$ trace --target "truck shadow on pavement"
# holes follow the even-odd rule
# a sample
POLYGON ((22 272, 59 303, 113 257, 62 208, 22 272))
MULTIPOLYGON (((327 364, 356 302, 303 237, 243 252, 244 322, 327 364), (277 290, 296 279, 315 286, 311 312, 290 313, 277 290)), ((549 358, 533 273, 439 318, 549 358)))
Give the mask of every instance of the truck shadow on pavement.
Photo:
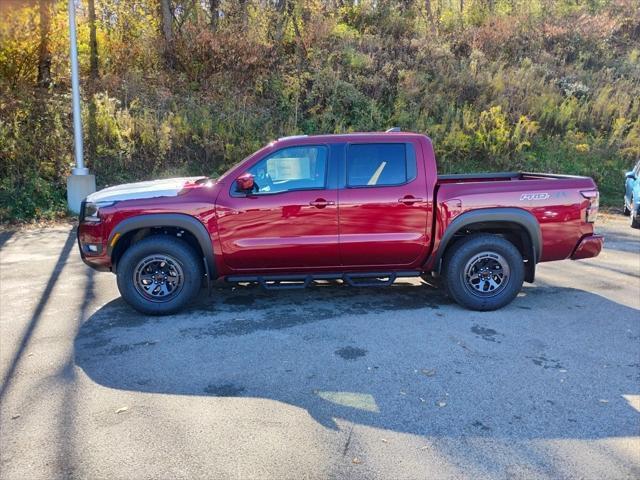
POLYGON ((399 284, 383 289, 353 289, 334 284, 301 291, 265 292, 257 288, 215 289, 211 299, 204 295, 186 312, 168 317, 149 317, 138 314, 118 298, 100 308, 82 326, 75 340, 75 362, 93 381, 110 388, 151 393, 206 396, 231 397, 238 401, 254 398, 280 401, 306 410, 318 423, 335 430, 339 419, 398 432, 437 436, 486 436, 517 439, 540 438, 600 438, 638 435, 637 396, 640 392, 639 325, 636 310, 581 290, 543 286, 527 287, 515 302, 499 312, 468 312, 455 305, 429 285, 399 284))

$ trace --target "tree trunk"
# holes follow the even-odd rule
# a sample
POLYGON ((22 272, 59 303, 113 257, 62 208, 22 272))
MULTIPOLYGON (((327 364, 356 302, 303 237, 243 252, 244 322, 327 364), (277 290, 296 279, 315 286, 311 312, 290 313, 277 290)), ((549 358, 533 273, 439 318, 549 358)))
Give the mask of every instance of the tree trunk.
POLYGON ((166 62, 169 67, 173 68, 175 64, 173 30, 173 17, 170 5, 170 0, 160 0, 162 23, 162 30, 165 42, 164 53, 166 62))
POLYGON ((440 17, 441 19, 442 10, 442 6, 443 0, 438 0, 437 2, 436 0, 435 17, 439 21, 440 17))
POLYGON ((49 47, 49 41, 52 5, 52 0, 39 0, 40 32, 40 40, 38 62, 37 85, 41 87, 49 87, 51 84, 51 53, 49 47))
POLYGON ((434 18, 432 7, 431 0, 425 0, 424 5, 425 3, 425 8, 428 22, 432 33, 436 33, 436 22, 434 18))
POLYGON ((217 30, 219 17, 219 12, 220 0, 209 0, 210 20, 210 29, 215 32, 217 30))
POLYGON ((432 9, 431 0, 425 0, 425 8, 428 20, 431 22, 433 21, 433 13, 432 9))
POLYGON ((95 0, 88 0, 89 30, 90 28, 90 76, 93 81, 99 77, 99 62, 97 41, 96 32, 95 0))
POLYGON ((246 29, 248 25, 248 0, 237 0, 239 1, 240 19, 243 29, 246 29))
POLYGON ((290 5, 288 0, 276 0, 275 5, 276 11, 275 24, 271 31, 274 32, 273 35, 274 40, 278 43, 281 41, 284 34, 285 29, 289 19, 289 10, 294 5, 290 5))

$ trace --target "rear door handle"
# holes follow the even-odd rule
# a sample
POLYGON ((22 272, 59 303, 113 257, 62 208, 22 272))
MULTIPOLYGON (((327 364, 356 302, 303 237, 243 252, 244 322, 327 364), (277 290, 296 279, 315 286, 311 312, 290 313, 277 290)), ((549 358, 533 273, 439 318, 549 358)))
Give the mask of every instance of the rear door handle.
POLYGON ((309 205, 318 208, 325 208, 326 206, 335 205, 335 202, 326 200, 321 198, 320 198, 313 201, 309 202, 309 205))
POLYGON ((410 204, 416 203, 419 202, 423 202, 423 198, 418 198, 411 196, 408 195, 398 200, 399 203, 410 204))

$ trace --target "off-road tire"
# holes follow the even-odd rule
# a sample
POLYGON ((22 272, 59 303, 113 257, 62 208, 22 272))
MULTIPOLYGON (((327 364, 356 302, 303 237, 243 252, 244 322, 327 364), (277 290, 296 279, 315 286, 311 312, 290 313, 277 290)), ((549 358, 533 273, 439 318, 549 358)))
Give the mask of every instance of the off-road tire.
MULTIPOLYGON (((640 206, 636 211, 631 213, 630 224, 631 228, 638 229, 640 229, 640 206)), ((634 208, 634 200, 632 196, 631 201, 632 208, 634 208)))
MULTIPOLYGON (((117 265, 117 284, 121 295, 126 302, 136 310, 142 313, 152 315, 167 315, 179 311, 194 299, 201 289, 203 273, 202 268, 202 260, 186 242, 178 238, 165 235, 154 235, 135 243, 125 251, 117 265), (174 265, 174 271, 168 273, 170 279, 180 278, 179 288, 177 287, 164 298, 149 293, 144 289, 151 290, 151 286, 143 284, 140 278, 149 277, 149 271, 140 273, 141 266, 149 264, 151 269, 156 265, 161 271, 162 259, 166 260, 165 265, 174 265)), ((162 271, 156 274, 162 284, 162 271)))
POLYGON ((508 304, 517 296, 523 285, 525 271, 522 255, 515 245, 504 238, 493 234, 475 234, 456 242, 446 255, 443 266, 444 285, 448 293, 458 304, 472 310, 483 311, 489 311, 499 309, 508 304), (497 288, 493 291, 481 291, 483 285, 495 284, 501 273, 504 277, 497 288), (477 271, 483 270, 476 284, 471 280, 473 276, 468 276, 468 271, 477 271), (482 261, 493 262, 493 266, 478 268, 482 261))

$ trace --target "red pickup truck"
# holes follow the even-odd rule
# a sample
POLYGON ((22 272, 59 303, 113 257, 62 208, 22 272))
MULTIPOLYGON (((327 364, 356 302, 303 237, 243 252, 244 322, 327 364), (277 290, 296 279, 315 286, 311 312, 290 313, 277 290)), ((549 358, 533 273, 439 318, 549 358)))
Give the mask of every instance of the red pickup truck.
POLYGON ((110 187, 90 195, 83 203, 77 237, 83 262, 98 270, 115 272, 121 296, 134 308, 146 314, 170 314, 182 308, 196 296, 203 285, 219 278, 232 282, 256 282, 268 289, 306 287, 320 280, 339 279, 352 286, 390 285, 399 277, 418 276, 441 283, 456 302, 473 310, 495 310, 514 300, 524 281, 533 282, 537 262, 594 257, 600 253, 604 238, 593 233, 600 195, 592 178, 531 173, 506 173, 463 175, 438 175, 432 142, 425 135, 400 132, 284 137, 252 154, 215 181, 204 177, 170 179, 110 187))

